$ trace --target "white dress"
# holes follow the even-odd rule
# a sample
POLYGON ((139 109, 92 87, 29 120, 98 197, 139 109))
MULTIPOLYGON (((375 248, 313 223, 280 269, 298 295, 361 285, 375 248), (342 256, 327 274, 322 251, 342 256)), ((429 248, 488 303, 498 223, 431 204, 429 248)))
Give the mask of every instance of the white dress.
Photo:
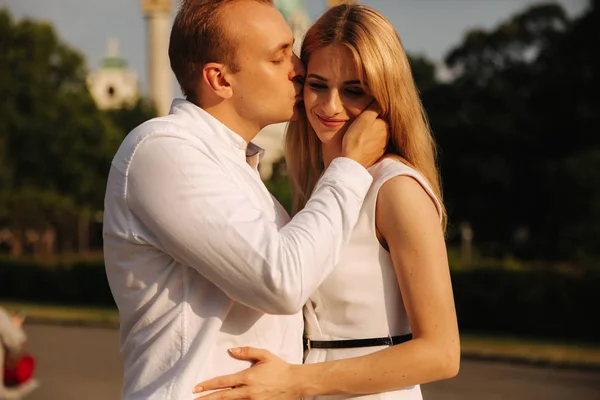
MULTIPOLYGON (((422 185, 434 202, 439 212, 440 204, 433 191, 426 181, 417 171, 395 159, 386 158, 369 169, 374 179, 371 187, 366 197, 355 228, 337 266, 333 272, 310 298, 304 309, 305 333, 312 340, 335 340, 373 338, 400 335, 412 333, 403 303, 397 279, 390 255, 380 244, 376 236, 375 213, 378 191, 384 183, 395 176, 404 175, 411 176, 422 185)), ((382 349, 387 346, 340 349, 311 349, 305 356, 305 363, 313 363, 355 357, 371 353, 382 349)), ((312 399, 332 400, 347 399, 392 399, 413 400, 422 399, 420 387, 417 385, 397 391, 358 396, 341 395, 335 396, 319 396, 312 399)))

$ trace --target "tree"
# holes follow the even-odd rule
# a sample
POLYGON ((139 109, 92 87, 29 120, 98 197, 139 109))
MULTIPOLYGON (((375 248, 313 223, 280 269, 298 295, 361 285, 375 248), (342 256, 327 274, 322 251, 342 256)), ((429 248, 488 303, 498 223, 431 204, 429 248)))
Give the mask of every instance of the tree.
POLYGON ((153 104, 148 99, 140 98, 135 104, 118 109, 108 110, 107 114, 112 121, 118 126, 123 133, 126 134, 144 122, 153 118, 157 117, 157 111, 153 104))
POLYGON ((425 92, 436 86, 438 83, 436 77, 436 69, 435 64, 422 55, 410 55, 409 53, 408 57, 411 68, 411 71, 416 84, 421 93, 425 92))
POLYGON ((597 54, 600 44, 600 1, 593 0, 585 14, 573 22, 566 34, 556 40, 553 46, 540 54, 539 61, 541 71, 540 78, 536 80, 532 96, 532 114, 539 120, 543 130, 538 138, 544 143, 544 156, 541 163, 542 170, 541 177, 545 198, 544 216, 540 215, 537 222, 540 231, 544 233, 538 246, 551 246, 556 254, 563 257, 567 255, 579 260, 600 259, 600 250, 597 245, 600 238, 600 160, 600 117, 598 113, 600 106, 600 59, 597 54))
POLYGON ((450 219, 456 224, 462 221, 470 221, 479 247, 491 255, 513 255, 549 259, 599 258, 600 252, 594 245, 600 238, 600 229, 591 217, 599 216, 600 192, 600 140, 595 133, 598 129, 598 61, 596 55, 600 38, 597 0, 588 12, 578 20, 570 21, 561 7, 555 4, 533 6, 490 31, 477 30, 468 33, 463 42, 449 53, 445 61, 458 77, 451 84, 439 85, 426 93, 424 101, 442 151, 442 170, 450 219))
MULTIPOLYGON (((64 225, 69 213, 86 220, 93 211, 102 209, 103 194, 110 161, 123 134, 107 115, 98 110, 86 87, 86 69, 81 55, 61 42, 50 25, 27 20, 13 21, 7 10, 0 10, 0 90, 3 95, 0 101, 0 143, 1 217, 12 230, 16 240, 13 250, 21 248, 22 235, 27 230, 55 229, 64 225)), ((61 233, 65 243, 71 242, 77 230, 73 227, 61 233)))

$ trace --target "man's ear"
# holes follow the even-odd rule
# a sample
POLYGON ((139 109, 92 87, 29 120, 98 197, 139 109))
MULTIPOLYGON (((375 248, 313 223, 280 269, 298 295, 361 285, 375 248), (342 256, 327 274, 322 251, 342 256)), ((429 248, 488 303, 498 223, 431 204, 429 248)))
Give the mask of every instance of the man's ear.
POLYGON ((214 63, 207 63, 202 70, 203 79, 214 94, 224 99, 230 98, 233 94, 232 88, 228 79, 227 69, 224 64, 214 63))

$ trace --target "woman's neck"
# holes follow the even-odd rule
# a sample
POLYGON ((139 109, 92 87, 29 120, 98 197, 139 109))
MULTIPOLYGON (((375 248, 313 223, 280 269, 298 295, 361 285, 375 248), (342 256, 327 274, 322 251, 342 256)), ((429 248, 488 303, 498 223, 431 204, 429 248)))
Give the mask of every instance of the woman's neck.
POLYGON ((322 143, 321 148, 324 166, 325 171, 333 160, 335 158, 341 156, 342 150, 341 152, 342 144, 340 143, 322 143))

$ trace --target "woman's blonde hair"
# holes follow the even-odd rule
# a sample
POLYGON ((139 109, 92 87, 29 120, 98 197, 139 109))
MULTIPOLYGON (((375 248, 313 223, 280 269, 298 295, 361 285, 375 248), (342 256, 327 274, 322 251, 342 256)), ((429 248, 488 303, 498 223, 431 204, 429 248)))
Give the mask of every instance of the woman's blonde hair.
MULTIPOLYGON (((380 105, 382 112, 381 117, 389 124, 390 136, 386 152, 386 157, 397 157, 421 173, 429 183, 438 199, 442 201, 441 185, 436 162, 436 150, 427 119, 410 69, 409 62, 398 35, 389 21, 377 11, 369 7, 355 4, 344 4, 329 9, 308 31, 303 42, 300 58, 307 66, 313 51, 332 45, 344 45, 352 52, 359 71, 361 81, 368 84, 368 91, 380 105)), ((299 120, 290 123, 287 130, 285 148, 287 167, 293 182, 293 213, 300 211, 306 204, 324 168, 320 142, 314 130, 309 123, 305 113, 301 112, 299 120)), ((442 205, 444 230, 446 223, 446 212, 442 205)))

